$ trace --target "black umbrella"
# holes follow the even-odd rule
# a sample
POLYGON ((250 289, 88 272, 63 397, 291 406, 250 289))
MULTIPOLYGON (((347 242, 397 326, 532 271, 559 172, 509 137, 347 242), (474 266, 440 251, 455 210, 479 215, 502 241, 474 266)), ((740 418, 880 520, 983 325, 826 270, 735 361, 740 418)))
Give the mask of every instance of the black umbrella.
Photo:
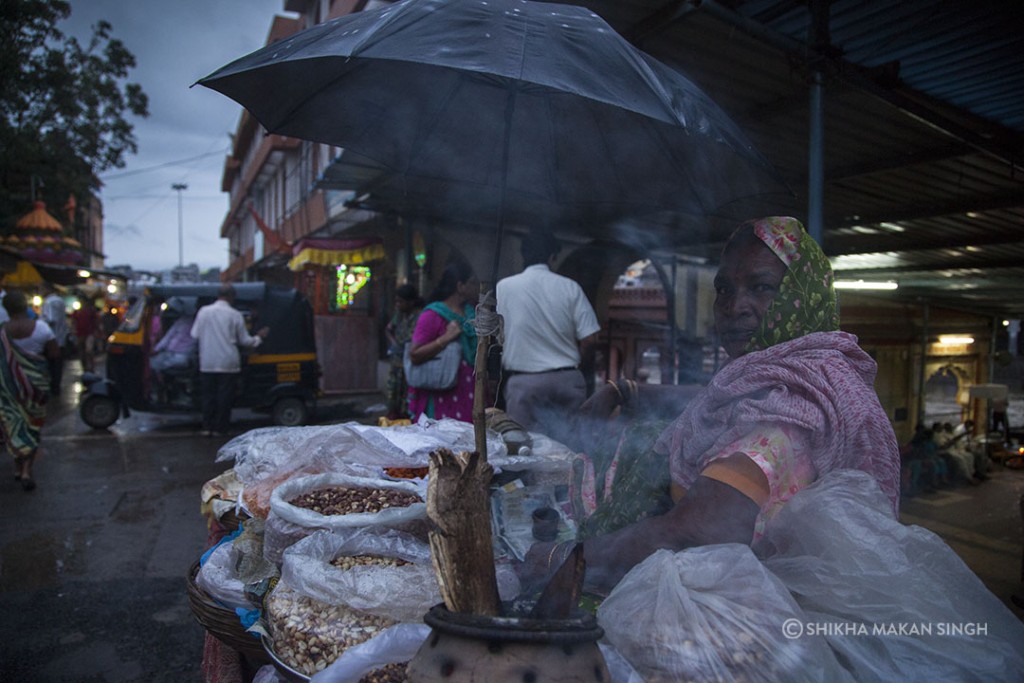
POLYGON ((633 47, 594 13, 583 7, 525 0, 408 0, 326 22, 239 59, 198 82, 238 100, 268 131, 346 148, 340 162, 329 171, 326 185, 370 193, 371 205, 411 216, 453 218, 496 228, 499 246, 505 222, 595 228, 628 218, 635 226, 663 226, 680 215, 701 217, 725 213, 737 202, 770 191, 786 191, 767 163, 722 110, 688 79, 633 47))
MULTIPOLYGON (((640 230, 686 215, 704 217, 767 191, 785 191, 768 164, 722 110, 688 79, 633 47, 590 10, 577 6, 525 0, 409 0, 328 21, 245 56, 198 81, 240 102, 268 131, 345 148, 339 183, 375 196, 379 206, 411 216, 435 216, 492 226, 496 236, 491 280, 496 280, 505 221, 593 230, 624 220, 640 230)), ((482 396, 488 335, 481 333, 477 359, 478 396, 482 396)), ((485 452, 483 401, 474 408, 478 448, 485 452)))

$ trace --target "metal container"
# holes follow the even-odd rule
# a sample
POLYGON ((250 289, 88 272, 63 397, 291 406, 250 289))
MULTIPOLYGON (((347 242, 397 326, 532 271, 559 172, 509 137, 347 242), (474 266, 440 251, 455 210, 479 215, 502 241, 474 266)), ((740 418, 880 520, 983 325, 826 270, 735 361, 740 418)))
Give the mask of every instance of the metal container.
POLYGON ((453 613, 440 605, 432 608, 423 619, 433 630, 407 667, 411 683, 487 681, 491 683, 541 683, 606 682, 612 680, 597 644, 603 633, 592 614, 586 614, 565 620, 546 620, 453 613))

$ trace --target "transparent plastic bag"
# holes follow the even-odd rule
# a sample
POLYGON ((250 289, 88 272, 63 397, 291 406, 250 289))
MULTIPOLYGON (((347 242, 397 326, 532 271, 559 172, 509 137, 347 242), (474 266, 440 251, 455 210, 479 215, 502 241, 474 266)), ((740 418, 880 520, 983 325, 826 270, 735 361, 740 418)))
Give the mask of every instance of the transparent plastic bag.
POLYGON ((282 581, 301 593, 327 604, 343 604, 397 621, 420 621, 429 608, 441 601, 428 546, 410 535, 389 529, 371 527, 346 530, 335 533, 321 531, 313 534, 287 549, 282 564, 282 581), (401 565, 369 564, 341 570, 331 562, 341 556, 369 556, 398 559, 406 563, 401 565))
POLYGON ((293 505, 290 501, 305 493, 326 488, 351 488, 384 489, 413 494, 426 501, 425 481, 395 480, 381 478, 361 477, 337 473, 327 473, 291 479, 278 486, 271 495, 270 510, 266 523, 264 541, 264 555, 267 560, 276 563, 281 561, 285 548, 317 530, 338 530, 372 526, 401 526, 426 519, 425 501, 402 507, 392 507, 376 512, 359 512, 348 514, 325 515, 313 510, 293 505))
POLYGON ((342 603, 334 604, 317 600, 289 586, 283 579, 264 600, 264 618, 274 654, 288 665, 309 676, 323 670, 340 656, 345 650, 368 640, 396 622, 389 619, 356 610, 342 603))
POLYGON ((236 568, 236 555, 233 542, 227 542, 219 545, 212 551, 200 568, 196 576, 196 585, 211 597, 228 607, 233 608, 251 609, 255 606, 244 595, 244 584, 237 575, 236 568))
POLYGON ((270 495, 279 485, 294 478, 329 472, 345 472, 356 475, 366 475, 379 458, 378 454, 353 431, 352 424, 300 427, 270 427, 251 430, 232 439, 219 449, 216 462, 234 460, 234 470, 243 487, 242 501, 246 509, 254 516, 264 518, 268 516, 270 495))
POLYGON ((786 621, 802 618, 802 613, 781 582, 769 573, 746 545, 726 544, 689 549, 678 553, 660 549, 627 574, 597 610, 598 621, 605 631, 605 638, 646 681, 788 681, 852 681, 836 661, 824 639, 810 636, 792 639, 783 634, 786 621))
POLYGON ((390 627, 368 641, 347 649, 330 665, 312 677, 311 683, 359 683, 362 677, 377 669, 389 664, 407 662, 413 658, 430 632, 430 627, 423 624, 413 624, 403 623, 390 627))
POLYGON ((253 678, 252 683, 288 683, 288 680, 280 675, 274 665, 268 664, 259 668, 253 678))
POLYGON ((767 525, 763 539, 756 547, 767 568, 786 585, 802 609, 805 623, 839 625, 825 636, 840 660, 858 681, 924 680, 989 681, 1020 681, 1024 667, 1024 625, 981 581, 940 537, 918 526, 905 526, 894 518, 890 504, 871 477, 861 471, 845 470, 831 473, 793 497, 767 525))

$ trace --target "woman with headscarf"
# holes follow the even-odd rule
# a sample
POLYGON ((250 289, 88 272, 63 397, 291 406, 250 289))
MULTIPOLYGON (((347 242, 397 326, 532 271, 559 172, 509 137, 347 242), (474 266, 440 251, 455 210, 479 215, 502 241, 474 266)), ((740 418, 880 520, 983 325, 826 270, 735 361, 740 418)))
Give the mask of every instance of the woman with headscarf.
POLYGON ((410 356, 413 364, 421 364, 440 354, 449 343, 456 341, 460 344, 462 353, 457 379, 453 387, 445 390, 429 390, 410 386, 408 391, 410 417, 415 423, 422 414, 434 419, 451 418, 471 423, 474 394, 474 366, 477 342, 477 337, 474 325, 475 310, 472 304, 478 295, 479 283, 470 266, 462 262, 454 262, 446 268, 440 281, 430 297, 430 301, 419 316, 411 339, 410 356))
POLYGON ((21 292, 10 292, 2 300, 10 319, 0 325, 0 351, 4 355, 0 366, 0 436, 14 459, 14 476, 26 491, 34 490, 33 463, 38 451, 45 414, 50 381, 48 361, 59 356, 60 350, 53 332, 45 321, 29 318, 26 298, 21 292))
MULTIPOLYGON (((694 394, 693 389, 642 385, 623 380, 600 389, 582 409, 585 416, 606 418, 617 405, 633 409, 638 415, 676 395, 686 408, 657 438, 649 456, 630 457, 620 449, 610 461, 577 463, 574 495, 597 524, 582 520, 588 588, 602 593, 610 588, 630 569, 657 549, 680 550, 692 546, 733 542, 750 544, 762 534, 766 523, 794 494, 834 469, 858 469, 871 475, 896 512, 899 493, 899 454, 894 432, 873 388, 876 364, 857 344, 855 336, 841 332, 830 264, 821 250, 796 219, 785 217, 770 217, 741 224, 726 244, 715 280, 714 322, 720 342, 730 359, 706 387, 694 394), (639 489, 662 472, 662 497, 651 495, 646 510, 635 507, 639 489)), ((538 544, 528 553, 524 576, 536 580, 559 566, 573 544, 538 544)))

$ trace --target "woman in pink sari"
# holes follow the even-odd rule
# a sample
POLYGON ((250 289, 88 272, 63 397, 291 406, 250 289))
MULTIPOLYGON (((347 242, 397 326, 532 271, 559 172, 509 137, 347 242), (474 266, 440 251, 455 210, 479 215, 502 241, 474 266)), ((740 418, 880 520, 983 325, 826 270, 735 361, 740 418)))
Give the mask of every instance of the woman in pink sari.
MULTIPOLYGON (((871 475, 897 511, 899 491, 899 457, 895 434, 872 386, 877 367, 852 335, 839 331, 838 309, 828 259, 795 218, 771 217, 742 224, 726 244, 715 280, 715 326, 721 345, 731 358, 706 387, 695 393, 692 388, 638 384, 622 379, 599 390, 581 409, 586 417, 606 420, 616 406, 630 407, 639 415, 672 401, 682 413, 658 436, 648 461, 667 468, 671 480, 669 509, 607 516, 620 524, 584 541, 588 589, 607 592, 628 570, 659 548, 677 550, 700 545, 733 542, 750 544, 762 534, 766 522, 797 492, 834 469, 859 469, 871 475)), ((636 500, 636 487, 615 472, 651 470, 614 462, 596 476, 591 472, 591 513, 636 500)), ((524 574, 528 580, 540 578, 559 566, 574 544, 536 544, 527 556, 524 574)), ((600 432, 601 428, 590 425, 585 431, 600 432)))
POLYGON ((410 356, 413 364, 420 364, 438 355, 449 343, 458 342, 463 352, 455 385, 448 390, 429 390, 410 386, 408 392, 410 418, 415 423, 421 415, 434 419, 451 418, 471 423, 474 398, 474 364, 477 340, 474 324, 475 310, 472 304, 478 295, 479 283, 470 266, 457 261, 446 268, 439 283, 430 297, 430 302, 419 316, 411 340, 410 356))

